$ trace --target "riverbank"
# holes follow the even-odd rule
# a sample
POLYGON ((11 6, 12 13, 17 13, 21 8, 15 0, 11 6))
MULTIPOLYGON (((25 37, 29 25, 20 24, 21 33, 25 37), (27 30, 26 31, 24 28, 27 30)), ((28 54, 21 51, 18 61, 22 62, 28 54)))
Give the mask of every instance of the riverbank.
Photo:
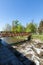
POLYGON ((32 37, 34 39, 38 39, 42 41, 43 41, 43 34, 38 35, 40 34, 33 34, 32 37))
MULTIPOLYGON (((27 41, 22 44, 21 42, 21 44, 16 46, 11 46, 14 48, 16 48, 16 50, 23 54, 25 56, 29 59, 35 62, 36 64, 37 65, 43 65, 43 42, 42 44, 41 40, 37 39, 38 40, 34 39, 30 40, 32 41, 27 41)), ((20 58, 21 60, 21 57, 20 58)))

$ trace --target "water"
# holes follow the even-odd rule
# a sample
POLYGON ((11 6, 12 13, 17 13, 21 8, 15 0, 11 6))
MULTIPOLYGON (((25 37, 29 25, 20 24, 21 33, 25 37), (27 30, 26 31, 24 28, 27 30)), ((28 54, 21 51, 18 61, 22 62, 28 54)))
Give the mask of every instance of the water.
POLYGON ((18 39, 14 37, 2 37, 1 39, 5 41, 6 43, 10 44, 18 41, 18 39))
POLYGON ((2 44, 6 46, 7 46, 7 43, 2 39, 0 39, 0 44, 2 44))

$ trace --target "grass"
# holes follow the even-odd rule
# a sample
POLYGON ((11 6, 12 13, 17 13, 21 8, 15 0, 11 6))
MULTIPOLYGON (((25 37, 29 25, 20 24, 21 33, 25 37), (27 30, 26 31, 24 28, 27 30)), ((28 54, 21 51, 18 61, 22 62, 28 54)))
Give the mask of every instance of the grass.
POLYGON ((34 39, 39 39, 43 41, 43 34, 39 35, 40 34, 33 34, 32 37, 34 39))

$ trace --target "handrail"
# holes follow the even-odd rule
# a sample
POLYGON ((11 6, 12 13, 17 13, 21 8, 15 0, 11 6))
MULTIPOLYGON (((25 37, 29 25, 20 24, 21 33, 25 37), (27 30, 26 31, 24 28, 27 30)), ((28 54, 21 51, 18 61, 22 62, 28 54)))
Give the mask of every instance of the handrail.
POLYGON ((17 32, 18 33, 13 32, 9 32, 1 31, 0 33, 0 37, 9 37, 20 36, 30 36, 32 34, 29 32, 19 32, 21 33, 17 32))

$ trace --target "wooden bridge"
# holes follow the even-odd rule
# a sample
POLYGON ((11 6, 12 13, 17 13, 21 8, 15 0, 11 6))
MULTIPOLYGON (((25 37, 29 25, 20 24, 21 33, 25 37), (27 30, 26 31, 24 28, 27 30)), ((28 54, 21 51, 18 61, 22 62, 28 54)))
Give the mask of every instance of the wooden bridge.
POLYGON ((31 33, 29 32, 22 32, 18 33, 20 32, 15 33, 17 32, 12 32, 0 31, 0 38, 3 37, 10 37, 21 36, 25 36, 30 37, 31 35, 31 33))

